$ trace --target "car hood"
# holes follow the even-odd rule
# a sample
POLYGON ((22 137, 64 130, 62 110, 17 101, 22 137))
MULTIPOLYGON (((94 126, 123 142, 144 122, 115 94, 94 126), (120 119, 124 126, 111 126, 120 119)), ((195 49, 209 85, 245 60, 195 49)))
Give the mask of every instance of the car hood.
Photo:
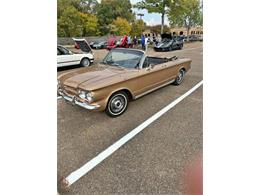
POLYGON ((136 70, 129 69, 113 66, 98 64, 75 71, 63 74, 58 77, 58 79, 61 83, 63 85, 78 89, 78 88, 88 90, 93 90, 105 87, 106 86, 123 81, 128 73, 135 71, 136 70))
POLYGON ((85 39, 79 39, 73 38, 73 39, 75 42, 79 47, 82 51, 87 53, 91 52, 91 49, 88 43, 85 39))
POLYGON ((161 39, 166 39, 164 38, 171 39, 172 39, 172 35, 168 33, 164 33, 162 34, 161 35, 161 39))

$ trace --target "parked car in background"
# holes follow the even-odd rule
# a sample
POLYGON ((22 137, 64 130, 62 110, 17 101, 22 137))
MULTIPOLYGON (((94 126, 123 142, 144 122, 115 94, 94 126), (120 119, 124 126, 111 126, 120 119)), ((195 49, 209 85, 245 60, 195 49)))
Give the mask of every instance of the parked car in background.
POLYGON ((194 42, 199 40, 198 36, 196 35, 189 35, 188 38, 189 43, 190 42, 194 42))
POLYGON ((176 41, 184 42, 184 36, 182 35, 175 36, 177 35, 173 36, 173 39, 178 40, 176 41))
POLYGON ((108 40, 108 44, 107 49, 110 50, 116 48, 128 48, 132 47, 132 44, 128 44, 127 39, 128 38, 126 35, 122 37, 120 41, 116 41, 113 37, 108 40))
POLYGON ((203 35, 202 34, 198 36, 198 41, 203 41, 203 35))
POLYGON ((83 52, 79 53, 75 53, 64 47, 65 46, 59 45, 57 47, 57 67, 61 67, 74 65, 89 66, 94 61, 94 57, 92 53, 91 49, 85 39, 74 39, 75 42, 81 50, 83 52))
POLYGON ((174 39, 171 34, 165 33, 161 35, 162 41, 158 43, 154 46, 154 50, 157 51, 169 51, 177 49, 182 49, 183 45, 183 41, 182 40, 174 39))
POLYGON ((127 108, 129 101, 136 99, 159 88, 169 84, 180 85, 183 81, 184 74, 190 69, 191 60, 187 58, 179 59, 175 56, 168 58, 163 58, 148 56, 147 57, 144 51, 135 49, 116 48, 109 51, 104 60, 97 65, 71 72, 62 74, 58 78, 58 93, 67 101, 74 105, 82 107, 89 110, 104 111, 111 117, 116 117, 122 114, 127 108))
POLYGON ((90 43, 90 47, 93 49, 106 49, 107 47, 107 41, 101 40, 97 41, 99 40, 95 41, 94 41, 90 43))

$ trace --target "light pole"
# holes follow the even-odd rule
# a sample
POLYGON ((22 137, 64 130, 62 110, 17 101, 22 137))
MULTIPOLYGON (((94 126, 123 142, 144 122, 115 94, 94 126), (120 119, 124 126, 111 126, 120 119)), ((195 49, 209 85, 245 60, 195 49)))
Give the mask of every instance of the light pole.
MULTIPOLYGON (((140 22, 142 22, 142 17, 145 15, 143 13, 139 13, 136 15, 140 16, 140 22)), ((142 29, 143 25, 142 27, 143 23, 141 23, 141 36, 142 34, 142 29)))

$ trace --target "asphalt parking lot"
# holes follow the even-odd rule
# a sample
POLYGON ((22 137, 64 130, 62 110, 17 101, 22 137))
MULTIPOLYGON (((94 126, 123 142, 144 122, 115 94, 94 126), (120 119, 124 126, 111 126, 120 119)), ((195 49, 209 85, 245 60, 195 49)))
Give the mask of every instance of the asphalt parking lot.
MULTIPOLYGON (((169 56, 188 57, 192 59, 192 69, 185 75, 184 82, 179 86, 170 85, 156 91, 134 101, 130 102, 128 109, 124 114, 116 118, 110 118, 105 113, 95 112, 91 112, 82 108, 70 105, 66 103, 61 99, 57 100, 58 122, 58 187, 60 194, 72 195, 76 194, 80 195, 93 194, 185 194, 185 182, 184 180, 186 167, 202 152, 203 133, 202 130, 202 117, 203 91, 202 86, 146 128, 109 157, 73 184, 67 192, 62 190, 60 180, 79 168, 103 151, 154 114, 188 91, 199 82, 203 80, 203 53, 202 42, 195 42, 184 45, 184 49, 168 52, 155 52, 151 49, 148 50, 148 54, 160 56, 169 56)), ((107 52, 106 50, 94 50, 95 64, 103 58, 107 52)), ((70 67, 58 70, 58 75, 64 72, 75 70, 82 67, 70 67)))

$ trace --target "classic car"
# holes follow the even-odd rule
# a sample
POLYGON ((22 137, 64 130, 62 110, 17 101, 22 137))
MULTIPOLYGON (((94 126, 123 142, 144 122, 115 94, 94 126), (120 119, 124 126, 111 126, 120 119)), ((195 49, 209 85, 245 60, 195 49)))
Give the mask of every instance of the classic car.
POLYGON ((94 61, 94 57, 92 53, 91 49, 88 44, 84 39, 74 39, 75 42, 78 46, 83 52, 84 53, 75 53, 64 47, 65 46, 59 45, 57 47, 57 67, 61 67, 75 65, 89 66, 94 61))
POLYGON ((90 43, 90 47, 93 49, 103 49, 107 48, 107 41, 97 40, 98 41, 94 41, 90 43))
POLYGON ((172 34, 165 34, 167 33, 161 35, 161 37, 162 41, 154 46, 154 50, 157 51, 170 51, 176 49, 182 49, 183 45, 183 41, 178 39, 174 39, 171 35, 172 34))
POLYGON ((191 60, 187 58, 179 59, 175 56, 170 58, 164 58, 147 56, 143 50, 120 48, 109 50, 103 61, 98 64, 78 70, 62 74, 58 78, 58 92, 66 101, 89 110, 104 111, 111 117, 116 117, 122 114, 126 110, 130 100, 134 100, 153 91, 169 84, 179 85, 182 83, 184 75, 190 68, 191 60))

